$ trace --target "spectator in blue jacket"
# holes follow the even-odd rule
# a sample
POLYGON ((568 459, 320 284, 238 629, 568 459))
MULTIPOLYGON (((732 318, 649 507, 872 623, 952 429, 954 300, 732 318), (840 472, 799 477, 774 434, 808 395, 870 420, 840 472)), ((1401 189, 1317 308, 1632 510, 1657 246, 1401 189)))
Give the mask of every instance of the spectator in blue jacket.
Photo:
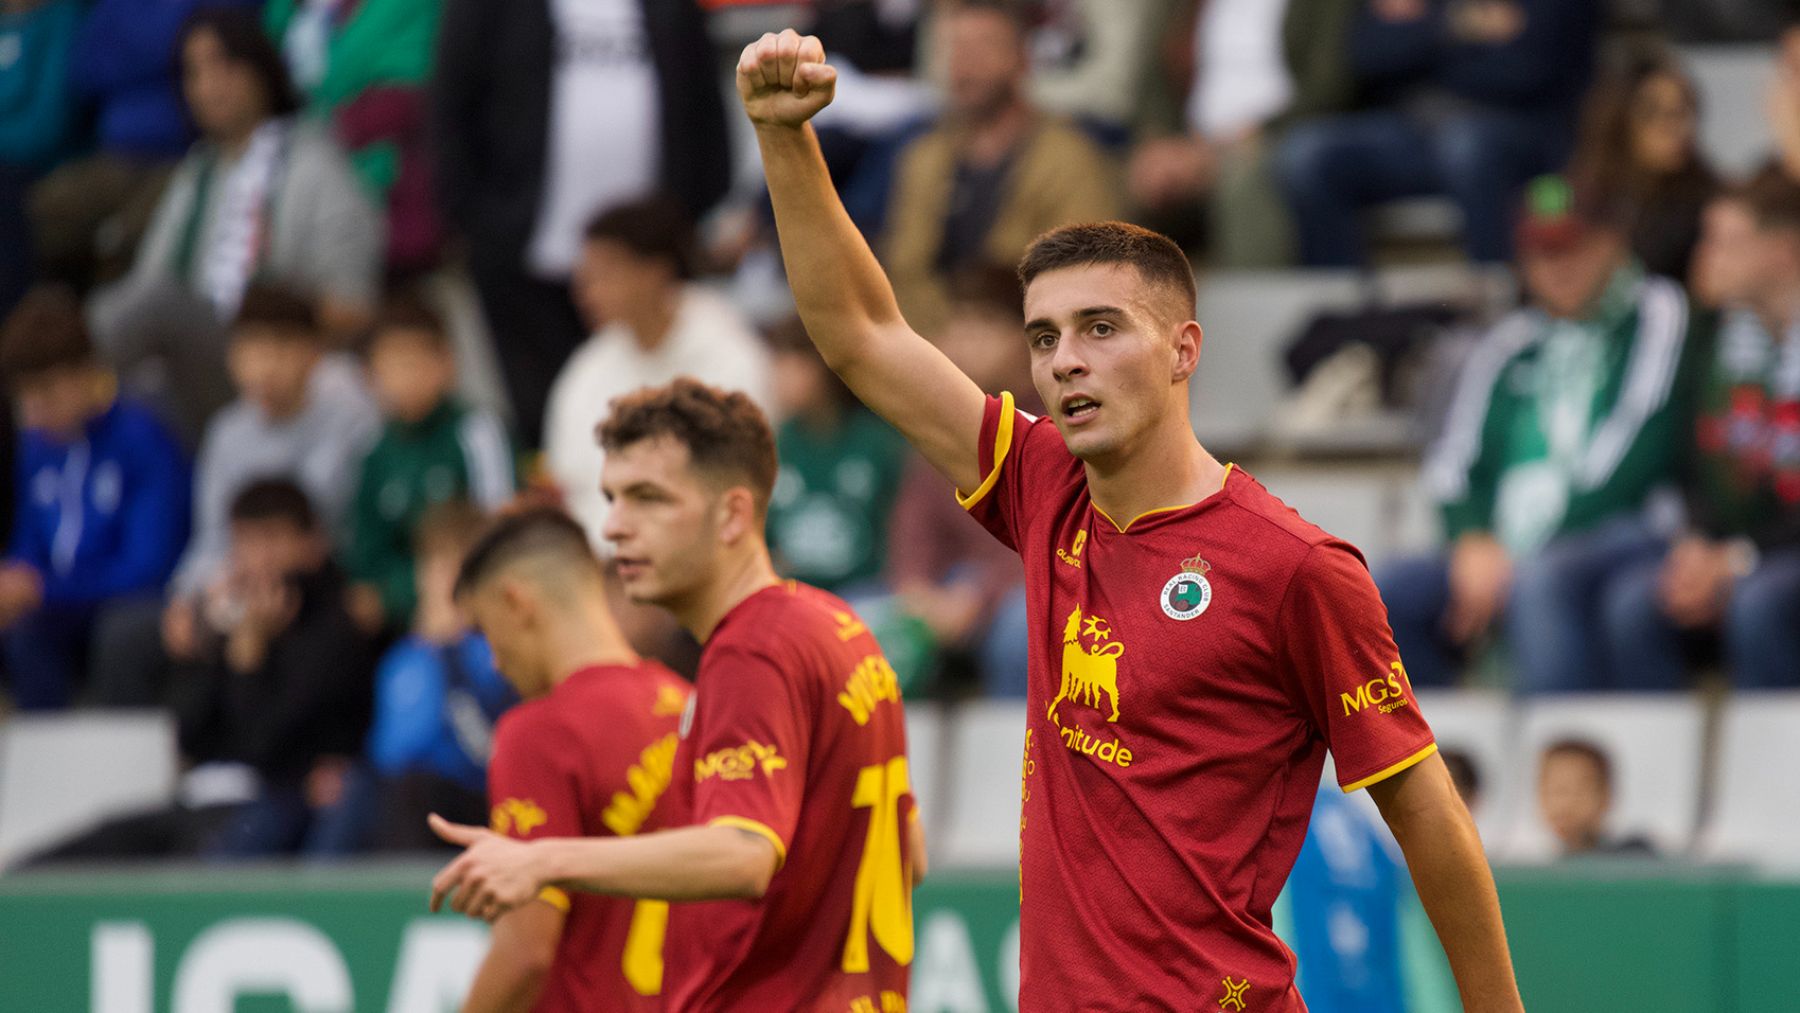
POLYGON ((156 595, 180 556, 188 530, 190 470, 174 437, 146 408, 117 396, 113 377, 94 357, 77 300, 64 290, 42 289, 28 294, 0 332, 0 367, 13 387, 21 422, 15 486, 15 525, 6 561, 0 565, 0 628, 4 628, 5 662, 14 702, 24 710, 65 707, 88 658, 91 638, 103 614, 141 595, 156 595))
POLYGON ((1288 939, 1298 959, 1298 983, 1311 1013, 1404 1013, 1399 924, 1403 881, 1391 838, 1358 802, 1329 783, 1318 791, 1308 832, 1285 889, 1291 904, 1292 924, 1288 939))
POLYGON ((75 35, 66 78, 78 99, 94 108, 97 148, 91 155, 64 165, 39 184, 31 200, 38 256, 48 272, 82 286, 124 271, 145 229, 171 171, 194 138, 193 127, 182 104, 175 55, 182 26, 196 9, 217 7, 260 8, 262 0, 94 0, 75 35))
POLYGON ((1463 216, 1463 248, 1473 262, 1509 260, 1511 215, 1526 180, 1561 168, 1573 145, 1579 106, 1591 73, 1602 13, 1597 0, 1365 0, 1351 31, 1350 60, 1363 111, 1300 122, 1283 138, 1276 156, 1277 172, 1296 220, 1303 262, 1309 266, 1356 266, 1367 258, 1359 216, 1366 206, 1408 197, 1443 194, 1455 202, 1463 216))
POLYGON ((383 851, 428 849, 442 846, 425 824, 429 812, 476 823, 486 822, 485 780, 494 723, 518 696, 497 669, 486 641, 471 628, 454 601, 454 582, 463 558, 488 525, 488 516, 464 500, 451 500, 434 506, 424 514, 414 532, 414 569, 419 598, 411 633, 389 649, 376 671, 374 718, 367 742, 367 769, 360 772, 321 850, 340 853, 371 847, 383 851))

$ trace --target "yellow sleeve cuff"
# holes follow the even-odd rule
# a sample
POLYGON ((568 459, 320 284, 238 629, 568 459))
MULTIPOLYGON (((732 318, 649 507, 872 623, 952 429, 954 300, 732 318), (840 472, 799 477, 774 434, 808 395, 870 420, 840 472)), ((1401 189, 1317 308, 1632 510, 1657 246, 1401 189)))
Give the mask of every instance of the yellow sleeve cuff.
POLYGON ((709 821, 708 826, 728 826, 762 836, 770 842, 776 850, 778 862, 777 871, 785 862, 787 851, 786 846, 779 834, 765 824, 755 820, 736 816, 720 816, 709 821))
POLYGON ((1439 750, 1437 743, 1433 742, 1415 753, 1373 774, 1348 785, 1342 787, 1342 791, 1348 794, 1380 782, 1417 764, 1439 750))
POLYGON ((957 496, 959 505, 966 510, 972 509, 988 495, 998 480, 1001 470, 1011 446, 1015 416, 1014 399, 1010 392, 1003 392, 1000 396, 1000 414, 994 441, 993 465, 978 487, 966 496, 959 490, 957 496))
POLYGON ((553 887, 543 887, 536 898, 545 902, 566 914, 571 910, 571 900, 568 894, 559 888, 553 887))

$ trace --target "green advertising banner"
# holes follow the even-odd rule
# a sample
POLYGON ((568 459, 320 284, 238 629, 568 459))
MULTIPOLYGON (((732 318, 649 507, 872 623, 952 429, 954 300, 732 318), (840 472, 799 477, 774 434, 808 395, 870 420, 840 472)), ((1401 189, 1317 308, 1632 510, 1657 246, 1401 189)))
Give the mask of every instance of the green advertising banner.
MULTIPOLYGON (((486 927, 459 917, 429 915, 424 908, 430 866, 407 865, 329 869, 228 869, 23 875, 0 879, 0 1010, 17 1013, 438 1013, 454 1010, 486 947, 486 927)), ((1800 882, 1768 880, 1744 872, 1627 866, 1616 869, 1502 871, 1500 885, 1522 987, 1532 1013, 1772 1013, 1800 1009, 1800 882)), ((910 1008, 915 1013, 1012 1013, 1017 984, 1017 880, 1010 871, 935 874, 915 895, 916 949, 910 1008)), ((1413 966, 1442 960, 1424 927, 1406 948, 1413 966)), ((1413 1013, 1454 1010, 1440 990, 1411 996, 1413 1013)))

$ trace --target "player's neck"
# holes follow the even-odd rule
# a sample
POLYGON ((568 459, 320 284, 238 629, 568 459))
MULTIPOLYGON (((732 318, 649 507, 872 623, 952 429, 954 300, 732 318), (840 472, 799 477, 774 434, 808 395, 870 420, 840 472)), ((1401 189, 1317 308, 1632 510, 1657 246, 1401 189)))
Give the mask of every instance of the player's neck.
POLYGON ((635 664, 640 658, 624 636, 603 601, 582 601, 574 604, 566 614, 548 625, 545 630, 545 648, 553 689, 575 673, 593 667, 635 664))
POLYGON ((758 542, 722 565, 717 576, 690 599, 672 606, 671 610, 678 622, 704 645, 722 621, 736 606, 757 592, 780 583, 766 546, 758 542))
POLYGON ((1184 416, 1177 425, 1167 424, 1151 432, 1128 453, 1104 460, 1087 462, 1085 470, 1091 498, 1096 508, 1118 525, 1128 527, 1137 518, 1149 512, 1195 504, 1221 490, 1228 470, 1197 441, 1184 416))

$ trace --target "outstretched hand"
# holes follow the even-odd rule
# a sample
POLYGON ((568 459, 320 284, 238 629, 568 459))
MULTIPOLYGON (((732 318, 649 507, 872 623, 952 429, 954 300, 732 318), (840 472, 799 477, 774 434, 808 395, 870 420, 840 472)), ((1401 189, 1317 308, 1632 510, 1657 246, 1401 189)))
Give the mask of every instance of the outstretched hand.
POLYGON ((533 900, 544 885, 538 881, 531 863, 533 855, 530 843, 512 839, 481 827, 451 823, 434 813, 428 817, 428 825, 443 841, 464 847, 463 853, 447 865, 434 877, 428 909, 437 913, 448 899, 451 910, 489 922, 533 900))
POLYGON ((736 69, 737 88, 747 115, 755 124, 791 127, 802 125, 830 103, 834 95, 837 75, 835 69, 826 64, 823 46, 816 37, 800 35, 791 28, 777 34, 766 34, 745 48, 736 69))

